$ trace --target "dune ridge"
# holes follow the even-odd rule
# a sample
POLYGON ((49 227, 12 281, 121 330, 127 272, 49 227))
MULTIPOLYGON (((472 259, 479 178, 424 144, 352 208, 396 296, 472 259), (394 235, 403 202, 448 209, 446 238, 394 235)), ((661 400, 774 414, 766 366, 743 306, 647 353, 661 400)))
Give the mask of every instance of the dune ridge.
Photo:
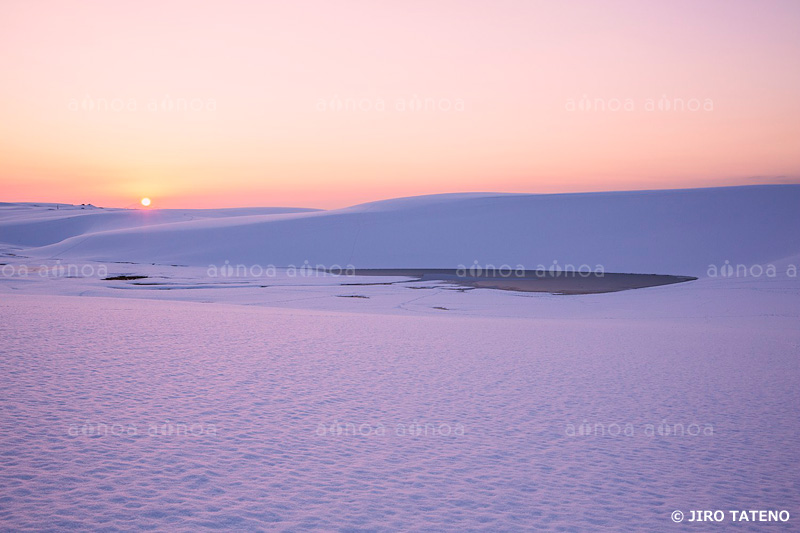
POLYGON ((7 207, 0 210, 0 242, 22 246, 31 257, 127 261, 200 266, 225 262, 282 266, 303 264, 352 265, 357 268, 457 268, 461 265, 520 265, 529 270, 570 265, 602 266, 607 272, 704 276, 710 265, 767 263, 800 254, 800 209, 800 185, 771 185, 721 188, 541 195, 482 193, 437 195, 387 200, 327 211, 274 209, 218 210, 67 210, 43 212, 30 208, 27 216, 7 207))

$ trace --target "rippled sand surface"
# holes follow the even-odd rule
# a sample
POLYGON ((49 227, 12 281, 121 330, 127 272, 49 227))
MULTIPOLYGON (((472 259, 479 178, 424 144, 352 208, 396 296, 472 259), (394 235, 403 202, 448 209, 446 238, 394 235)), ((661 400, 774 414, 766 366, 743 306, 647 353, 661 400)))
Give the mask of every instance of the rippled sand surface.
POLYGON ((109 298, 5 294, 0 302, 0 417, 0 529, 194 531, 203 528, 231 531, 293 531, 309 528, 328 531, 483 531, 632 529, 645 531, 673 527, 669 514, 676 509, 784 508, 794 512, 800 497, 797 348, 800 336, 790 317, 769 316, 686 318, 622 316, 623 311, 592 318, 484 318, 449 314, 409 316, 109 298), (668 433, 680 423, 687 434, 668 433))

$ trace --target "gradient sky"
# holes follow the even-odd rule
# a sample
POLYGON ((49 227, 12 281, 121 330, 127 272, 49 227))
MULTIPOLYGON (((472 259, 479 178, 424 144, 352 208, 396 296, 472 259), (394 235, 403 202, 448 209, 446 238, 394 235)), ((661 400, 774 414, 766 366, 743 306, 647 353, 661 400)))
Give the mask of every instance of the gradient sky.
POLYGON ((126 207, 149 195, 155 207, 301 206, 338 207, 381 198, 458 191, 548 192, 689 187, 800 181, 800 1, 434 1, 277 1, 251 2, 137 1, 3 1, 0 10, 0 200, 67 202, 126 207))

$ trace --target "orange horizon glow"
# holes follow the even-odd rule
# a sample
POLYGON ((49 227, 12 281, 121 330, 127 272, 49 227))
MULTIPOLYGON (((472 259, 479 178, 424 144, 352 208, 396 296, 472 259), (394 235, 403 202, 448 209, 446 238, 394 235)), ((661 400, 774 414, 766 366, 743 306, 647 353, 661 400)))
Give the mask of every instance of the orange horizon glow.
POLYGON ((541 193, 682 188, 800 182, 800 1, 565 2, 464 1, 376 3, 363 1, 329 2, 144 2, 131 4, 96 1, 38 2, 11 1, 0 6, 0 117, 0 201, 54 202, 124 207, 148 197, 160 208, 275 206, 334 208, 387 198, 451 192, 510 192, 541 193))

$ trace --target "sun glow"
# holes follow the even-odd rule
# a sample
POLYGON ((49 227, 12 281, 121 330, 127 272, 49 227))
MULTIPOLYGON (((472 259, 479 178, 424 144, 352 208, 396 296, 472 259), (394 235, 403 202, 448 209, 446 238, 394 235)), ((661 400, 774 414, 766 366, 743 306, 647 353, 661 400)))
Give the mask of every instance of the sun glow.
POLYGON ((146 197, 141 199, 141 204, 146 207, 150 206, 151 202, 150 198, 149 198, 146 197))

